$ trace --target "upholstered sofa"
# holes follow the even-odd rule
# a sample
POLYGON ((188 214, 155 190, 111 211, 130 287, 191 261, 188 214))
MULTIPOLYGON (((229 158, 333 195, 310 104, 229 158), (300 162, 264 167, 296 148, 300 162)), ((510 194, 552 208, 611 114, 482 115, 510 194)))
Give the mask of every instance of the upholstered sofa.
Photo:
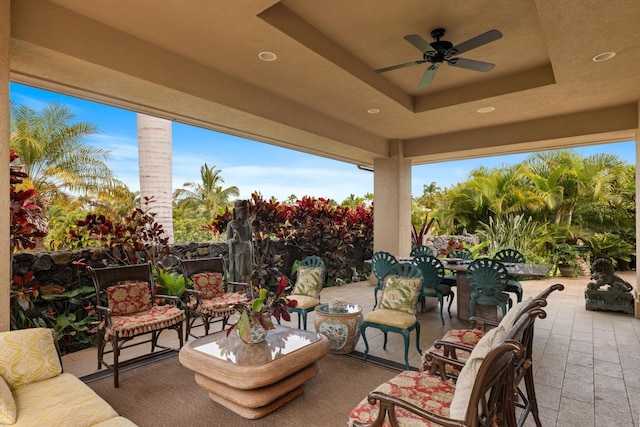
POLYGON ((114 426, 123 427, 136 426, 129 420, 120 416, 112 407, 79 379, 71 374, 63 373, 55 336, 52 330, 43 328, 0 332, 0 426, 63 426, 67 427, 102 426, 114 426))

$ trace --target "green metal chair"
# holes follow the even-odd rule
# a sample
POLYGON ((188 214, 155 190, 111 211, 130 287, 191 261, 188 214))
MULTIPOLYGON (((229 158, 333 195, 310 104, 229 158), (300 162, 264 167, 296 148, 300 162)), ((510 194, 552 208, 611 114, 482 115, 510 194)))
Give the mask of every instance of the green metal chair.
MULTIPOLYGON (((525 263, 526 261, 524 255, 518 251, 514 249, 502 249, 495 254, 493 258, 498 261, 505 263, 525 263)), ((508 276, 507 281, 506 291, 515 294, 517 298, 517 302, 521 302, 523 293, 522 286, 519 280, 514 276, 508 276)))
POLYGON ((411 250, 410 255, 411 258, 421 255, 426 255, 435 256, 433 249, 425 245, 418 245, 411 250))
POLYGON ((378 302, 377 296, 379 291, 382 291, 384 277, 387 275, 387 272, 391 266, 397 264, 398 262, 394 255, 384 251, 376 251, 372 256, 372 271, 377 280, 377 284, 374 290, 374 303, 373 310, 375 310, 377 306, 378 302))
POLYGON ((325 274, 325 265, 323 261, 319 256, 311 255, 302 260, 298 266, 296 282, 291 293, 287 298, 297 301, 298 305, 295 307, 286 307, 289 312, 298 314, 298 329, 301 329, 301 319, 304 331, 307 329, 307 313, 314 311, 316 306, 320 304, 320 293, 324 284, 325 274))
POLYGON ((364 341, 365 347, 363 359, 366 359, 369 351, 369 346, 366 335, 366 328, 375 328, 381 330, 384 335, 383 349, 386 349, 388 332, 400 333, 404 339, 404 355, 406 370, 410 369, 408 361, 409 335, 412 330, 416 330, 416 347, 419 353, 422 354, 419 343, 420 333, 420 325, 415 314, 415 309, 422 285, 422 274, 418 266, 408 263, 396 263, 390 267, 383 282, 384 286, 380 305, 374 310, 366 314, 360 327, 360 332, 364 341))
POLYGON ((419 297, 422 311, 424 311, 425 298, 430 297, 437 298, 440 310, 440 316, 442 324, 444 325, 443 310, 445 296, 449 299, 448 312, 451 319, 451 307, 454 297, 454 293, 449 285, 442 284, 444 273, 444 266, 440 260, 430 255, 419 255, 412 258, 412 264, 416 265, 421 271, 423 278, 422 286, 419 297))
MULTIPOLYGON (((451 254, 451 258, 459 258, 465 260, 473 260, 473 256, 470 250, 466 248, 461 249, 455 249, 451 254)), ((445 275, 442 281, 442 284, 450 286, 457 286, 457 278, 455 272, 450 274, 445 274, 445 275)))
POLYGON ((512 303, 509 296, 505 291, 508 273, 505 266, 500 262, 490 258, 478 258, 470 263, 467 269, 467 280, 471 288, 470 305, 470 317, 475 316, 475 308, 476 304, 500 306, 503 317, 507 312, 507 303, 511 307, 512 303))

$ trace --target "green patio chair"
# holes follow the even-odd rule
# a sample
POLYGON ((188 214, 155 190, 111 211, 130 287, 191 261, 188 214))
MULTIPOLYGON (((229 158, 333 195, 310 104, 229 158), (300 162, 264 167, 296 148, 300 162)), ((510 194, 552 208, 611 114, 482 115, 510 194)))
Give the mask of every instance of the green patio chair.
POLYGON ((435 253, 433 249, 425 245, 418 245, 411 250, 410 255, 411 258, 421 255, 426 255, 435 256, 435 253))
POLYGON ((503 317, 507 312, 507 304, 511 307, 512 303, 508 294, 504 292, 505 290, 508 273, 505 266, 500 262, 490 258, 478 258, 470 263, 467 269, 467 280, 471 288, 470 305, 470 317, 474 317, 476 304, 500 306, 503 317))
POLYGON ((307 329, 307 313, 314 311, 316 306, 320 304, 320 293, 324 284, 325 274, 325 265, 323 261, 319 256, 311 255, 301 261, 297 270, 296 282, 291 293, 288 298, 297 302, 297 307, 286 307, 289 312, 298 314, 298 329, 301 329, 301 319, 303 330, 307 329))
POLYGON ((412 258, 412 264, 416 265, 421 271, 423 278, 422 286, 419 297, 421 304, 421 311, 424 311, 425 298, 430 297, 437 298, 440 311, 440 316, 442 324, 444 325, 443 311, 444 301, 444 297, 447 297, 449 302, 448 307, 448 312, 451 319, 451 306, 454 298, 454 294, 450 286, 442 284, 444 273, 444 266, 440 260, 430 255, 419 255, 412 258))
POLYGON ((384 251, 376 251, 372 256, 372 271, 377 280, 376 288, 375 286, 374 291, 374 303, 373 310, 375 310, 377 306, 378 300, 377 296, 379 291, 381 291, 383 287, 383 282, 384 278, 387 274, 387 272, 391 266, 397 264, 398 262, 394 255, 384 251))
POLYGON ((408 263, 396 263, 390 267, 383 281, 383 291, 379 307, 365 315, 360 327, 360 331, 365 345, 363 359, 366 359, 369 351, 369 346, 366 336, 366 328, 375 328, 381 330, 384 335, 383 349, 386 349, 388 332, 400 333, 404 339, 404 357, 406 369, 409 370, 408 351, 410 338, 409 334, 412 330, 416 330, 416 347, 419 353, 422 354, 419 344, 420 332, 420 325, 415 314, 415 309, 422 285, 422 274, 418 266, 408 263))
MULTIPOLYGON (((524 255, 518 251, 514 249, 502 249, 495 254, 493 258, 498 261, 505 263, 525 263, 526 261, 524 255)), ((523 293, 522 286, 520 282, 516 276, 508 276, 507 281, 506 291, 515 294, 517 298, 517 302, 521 302, 523 293)))

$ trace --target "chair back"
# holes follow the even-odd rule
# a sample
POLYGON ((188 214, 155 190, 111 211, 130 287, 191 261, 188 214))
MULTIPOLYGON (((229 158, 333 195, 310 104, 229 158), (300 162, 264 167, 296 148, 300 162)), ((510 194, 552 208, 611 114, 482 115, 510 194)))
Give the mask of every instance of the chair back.
POLYGON ((410 255, 411 258, 421 255, 426 255, 435 256, 435 254, 433 250, 429 247, 425 245, 418 245, 411 250, 410 255))
POLYGON ((488 298, 497 297, 505 290, 508 273, 506 268, 501 262, 488 258, 478 258, 470 263, 467 268, 467 280, 472 289, 472 294, 488 298))
POLYGON ((193 274, 208 272, 213 273, 220 273, 226 280, 226 268, 224 260, 222 256, 213 257, 194 259, 178 259, 179 264, 185 278, 185 283, 186 285, 193 274))
POLYGON ((372 256, 372 271, 377 280, 379 284, 382 284, 383 280, 391 266, 397 264, 398 262, 394 255, 384 251, 376 251, 372 256))
POLYGON ((470 250, 466 248, 461 248, 463 249, 454 249, 450 256, 453 258, 459 258, 465 260, 472 260, 473 256, 470 250))
POLYGON ((422 278, 422 273, 420 269, 415 265, 411 263, 396 263, 391 266, 387 271, 385 277, 393 275, 402 277, 411 278, 422 278))
POLYGON ((524 255, 520 252, 514 249, 502 249, 495 254, 493 258, 498 261, 502 262, 513 263, 526 263, 524 255))
POLYGON ((437 292, 437 286, 440 285, 445 274, 444 266, 440 260, 433 256, 429 255, 420 255, 413 257, 412 264, 416 265, 420 270, 423 278, 421 295, 435 295, 437 292))
POLYGON ((86 267, 93 281, 97 296, 97 304, 101 306, 107 306, 108 304, 105 290, 110 287, 126 283, 145 282, 149 283, 151 298, 151 304, 154 305, 155 287, 152 271, 151 263, 143 263, 145 264, 126 265, 100 268, 86 267))
POLYGON ((310 255, 305 258, 300 262, 299 266, 303 266, 315 268, 318 267, 325 268, 325 265, 323 261, 319 256, 315 255, 310 255))

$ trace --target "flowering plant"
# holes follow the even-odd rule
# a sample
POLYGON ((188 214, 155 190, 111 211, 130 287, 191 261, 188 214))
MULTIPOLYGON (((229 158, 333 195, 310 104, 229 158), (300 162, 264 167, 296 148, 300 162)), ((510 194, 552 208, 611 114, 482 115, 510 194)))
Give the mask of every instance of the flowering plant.
POLYGON ((287 307, 297 307, 297 301, 288 299, 284 294, 286 288, 288 284, 287 280, 285 276, 281 276, 279 280, 276 292, 271 292, 266 288, 259 288, 257 297, 250 301, 237 304, 233 307, 240 315, 238 321, 227 330, 227 337, 232 329, 236 329, 241 339, 247 341, 251 333, 251 325, 261 325, 265 330, 276 329, 272 321, 271 316, 275 317, 279 322, 281 318, 289 322, 290 316, 287 307))
POLYGON ((440 254, 444 256, 446 258, 450 257, 454 257, 457 252, 465 249, 464 245, 462 243, 458 243, 453 240, 450 240, 446 246, 442 248, 439 249, 440 254))

